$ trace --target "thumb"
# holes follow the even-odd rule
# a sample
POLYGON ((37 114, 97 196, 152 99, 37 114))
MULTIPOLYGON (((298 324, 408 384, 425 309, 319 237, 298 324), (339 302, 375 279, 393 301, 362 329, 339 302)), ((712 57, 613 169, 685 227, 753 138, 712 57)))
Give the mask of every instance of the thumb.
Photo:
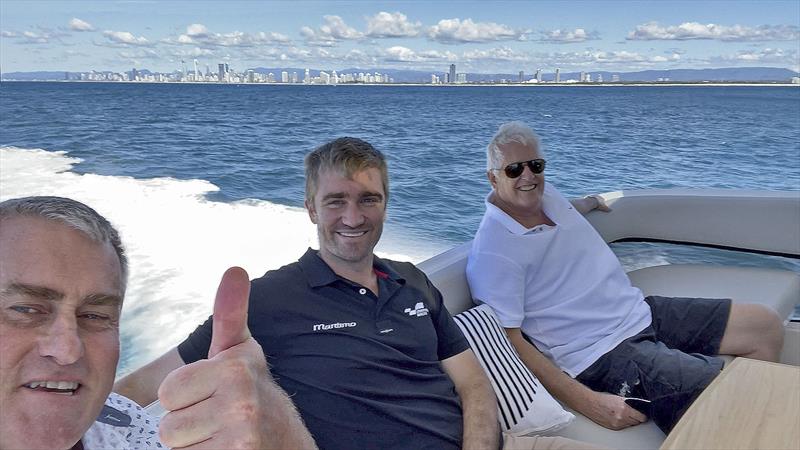
POLYGON ((231 267, 223 275, 216 294, 213 316, 212 338, 208 358, 212 358, 222 351, 241 343, 248 339, 251 335, 247 326, 248 306, 250 287, 249 277, 246 271, 239 267, 231 267))

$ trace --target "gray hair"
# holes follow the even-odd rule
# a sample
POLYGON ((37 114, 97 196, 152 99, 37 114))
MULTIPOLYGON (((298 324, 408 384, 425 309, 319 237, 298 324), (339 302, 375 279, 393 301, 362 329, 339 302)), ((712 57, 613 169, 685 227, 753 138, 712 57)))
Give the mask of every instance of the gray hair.
POLYGON ((118 233, 109 221, 90 207, 80 202, 67 198, 51 196, 34 196, 7 200, 0 203, 0 221, 17 216, 32 216, 59 222, 82 233, 91 239, 99 243, 109 243, 113 248, 119 260, 121 269, 121 286, 123 295, 127 286, 128 266, 127 258, 118 233))
POLYGON ((503 159, 499 146, 514 142, 537 149, 541 155, 540 142, 539 138, 533 130, 521 121, 512 121, 501 125, 490 142, 487 147, 487 171, 493 169, 498 169, 502 163, 503 159))

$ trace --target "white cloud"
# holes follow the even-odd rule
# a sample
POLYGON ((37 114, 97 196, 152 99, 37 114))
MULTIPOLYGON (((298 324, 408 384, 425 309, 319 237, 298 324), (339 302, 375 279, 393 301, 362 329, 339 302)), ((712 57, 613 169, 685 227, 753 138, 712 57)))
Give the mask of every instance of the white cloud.
POLYGON ((540 40, 553 43, 575 43, 584 42, 588 40, 592 40, 599 39, 598 33, 594 32, 587 33, 585 29, 581 28, 577 28, 573 30, 563 30, 559 29, 543 32, 543 38, 540 40))
POLYGON ((413 23, 409 22, 407 16, 398 12, 392 13, 384 12, 380 12, 374 16, 367 18, 367 30, 366 35, 371 37, 382 38, 414 37, 420 34, 421 22, 413 23))
POLYGON ((787 66, 797 65, 798 59, 798 50, 789 50, 777 48, 765 48, 758 50, 750 50, 740 51, 733 55, 724 56, 719 58, 724 61, 729 62, 765 63, 782 64, 787 66))
POLYGON ((208 35, 208 30, 204 25, 200 24, 192 24, 187 27, 186 35, 194 37, 203 37, 208 35))
POLYGON ((49 42, 49 36, 46 34, 41 34, 29 31, 22 32, 22 37, 26 38, 28 43, 39 43, 43 44, 49 42))
POLYGON ((458 56, 450 52, 441 52, 433 50, 418 52, 402 46, 394 46, 383 50, 382 60, 389 62, 441 62, 456 61, 458 56))
POLYGON ((49 44, 54 41, 64 44, 61 38, 70 36, 69 33, 59 30, 55 30, 45 27, 39 26, 35 26, 36 31, 29 30, 21 32, 9 30, 4 30, 0 32, 0 37, 6 38, 17 39, 17 43, 24 45, 28 45, 49 44))
POLYGON ((126 31, 113 31, 107 30, 102 33, 111 43, 124 45, 143 46, 147 46, 152 45, 146 38, 142 37, 137 37, 131 33, 126 31))
POLYGON ((500 47, 487 50, 474 50, 463 52, 463 58, 468 61, 490 61, 494 62, 501 61, 511 61, 526 62, 532 60, 529 54, 517 52, 507 47, 500 47))
POLYGON ((95 31, 95 28, 90 24, 80 19, 76 18, 72 18, 69 23, 69 26, 72 31, 84 32, 89 31, 95 31))
POLYGON ((701 24, 697 22, 688 22, 675 26, 662 26, 655 21, 636 26, 636 29, 628 34, 627 40, 699 40, 697 39, 728 41, 773 41, 796 40, 800 39, 800 30, 797 26, 781 25, 765 25, 757 27, 750 27, 738 25, 730 26, 711 24, 701 24))
POLYGON ((144 49, 137 51, 121 51, 117 54, 123 59, 139 61, 142 60, 156 60, 161 59, 157 52, 151 49, 144 49))
POLYGON ((520 30, 515 30, 507 26, 491 22, 486 23, 474 22, 469 18, 462 21, 457 18, 440 20, 438 24, 428 29, 428 37, 435 41, 448 44, 473 43, 507 40, 519 40, 524 39, 525 32, 520 30))
POLYGON ((301 35, 305 38, 308 45, 319 46, 332 46, 342 40, 352 40, 364 38, 364 34, 347 25, 341 17, 333 15, 324 16, 325 23, 316 30, 304 25, 300 31, 301 35))
POLYGON ((244 33, 246 32, 235 31, 228 33, 212 33, 203 24, 192 24, 187 27, 186 33, 180 35, 174 40, 170 38, 160 41, 167 44, 196 45, 200 45, 208 47, 251 47, 260 45, 275 44, 287 44, 291 42, 289 37, 279 33, 270 32, 244 33))

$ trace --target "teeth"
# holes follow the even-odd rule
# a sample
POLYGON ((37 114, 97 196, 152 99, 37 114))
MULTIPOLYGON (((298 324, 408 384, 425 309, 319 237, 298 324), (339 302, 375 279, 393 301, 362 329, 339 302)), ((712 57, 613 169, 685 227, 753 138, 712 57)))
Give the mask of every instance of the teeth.
POLYGON ((363 231, 361 232, 339 232, 340 235, 347 237, 358 237, 363 235, 367 232, 363 231))
POLYGON ((525 191, 530 191, 536 189, 536 187, 539 185, 532 185, 530 186, 524 186, 519 188, 520 190, 525 191))
POLYGON ((25 386, 32 389, 43 387, 49 389, 53 389, 67 391, 73 391, 77 389, 80 384, 76 382, 62 381, 35 381, 30 383, 25 386))

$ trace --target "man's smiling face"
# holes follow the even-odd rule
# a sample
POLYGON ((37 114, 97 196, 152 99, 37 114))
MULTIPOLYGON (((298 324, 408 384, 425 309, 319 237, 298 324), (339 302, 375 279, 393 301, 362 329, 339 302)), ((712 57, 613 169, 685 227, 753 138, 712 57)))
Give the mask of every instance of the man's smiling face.
POLYGON ((119 260, 111 244, 95 242, 82 233, 59 222, 36 217, 14 216, 0 221, 0 406, 0 448, 69 448, 79 440, 98 415, 112 387, 119 355, 119 320, 122 303, 122 274, 119 260))
POLYGON ((544 172, 535 175, 529 167, 525 166, 521 175, 516 178, 508 178, 503 169, 510 164, 542 158, 541 153, 535 148, 516 142, 510 142, 498 146, 503 156, 501 165, 494 170, 489 171, 489 179, 496 193, 494 201, 500 208, 513 217, 526 216, 540 213, 542 206, 542 198, 544 190, 545 177, 544 172))
POLYGON ((386 209, 386 199, 380 169, 370 168, 354 173, 350 179, 332 169, 320 173, 313 202, 306 203, 312 222, 317 225, 321 257, 335 270, 339 267, 349 266, 353 267, 371 257, 374 248, 381 236, 386 209))

